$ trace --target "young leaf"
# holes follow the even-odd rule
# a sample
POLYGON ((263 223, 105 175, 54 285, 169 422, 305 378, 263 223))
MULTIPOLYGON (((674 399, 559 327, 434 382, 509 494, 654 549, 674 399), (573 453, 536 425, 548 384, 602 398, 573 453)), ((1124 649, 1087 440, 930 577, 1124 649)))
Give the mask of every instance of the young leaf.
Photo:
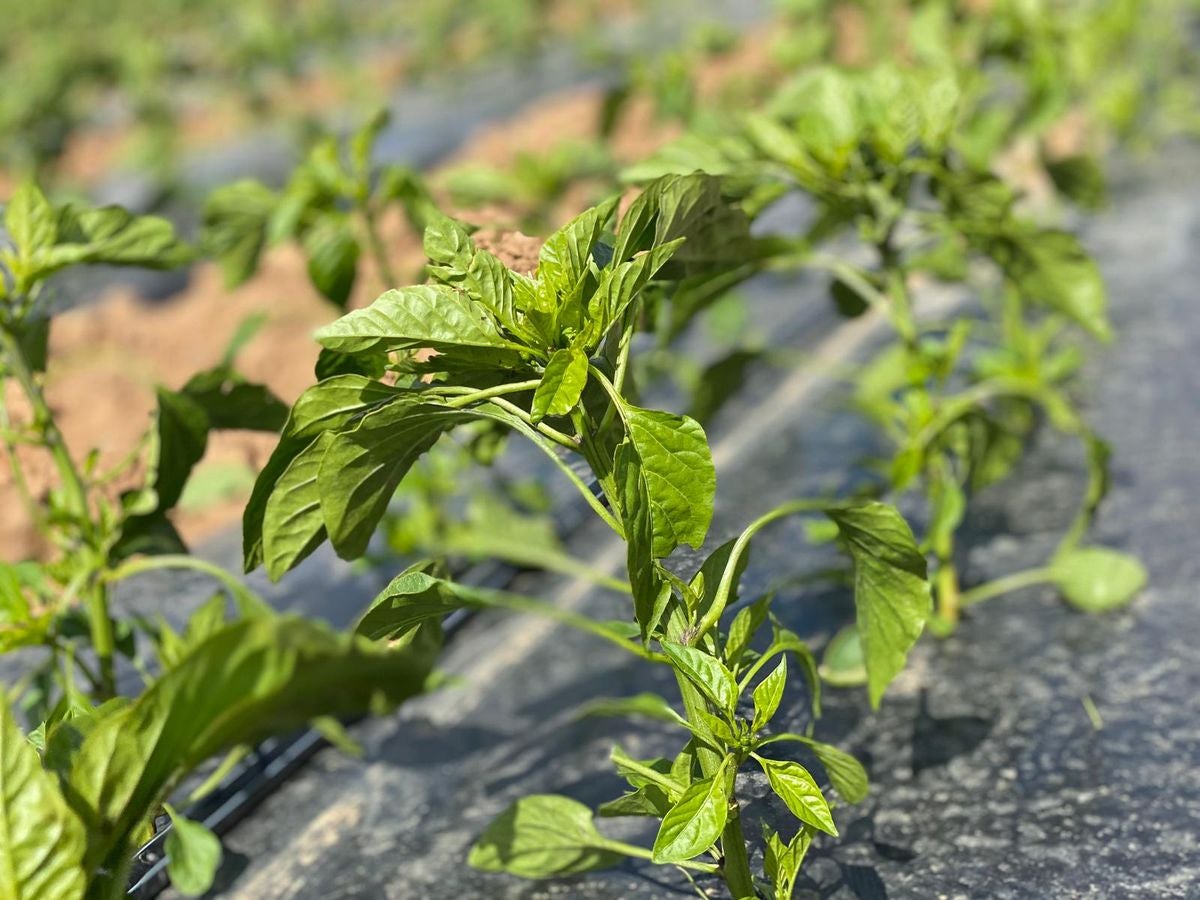
POLYGON ((548 361, 541 381, 535 391, 530 412, 532 420, 537 423, 547 416, 562 416, 570 412, 577 404, 587 381, 588 371, 588 359, 582 351, 572 348, 563 348, 555 351, 548 361))
POLYGON ((513 345, 501 335, 498 325, 486 309, 461 292, 442 285, 421 285, 388 291, 366 308, 353 311, 317 331, 316 338, 323 347, 343 353, 359 354, 368 352, 427 347, 444 352, 454 352, 456 348, 478 348, 496 351, 512 351, 513 345))
POLYGON ((859 635, 862 642, 868 676, 868 691, 871 705, 877 707, 888 684, 902 669, 909 650, 916 641, 931 610, 930 588, 926 578, 926 561, 918 549, 908 524, 893 507, 876 502, 828 508, 825 512, 838 526, 842 542, 853 560, 855 573, 855 599, 859 635))
POLYGON ((57 221, 54 209, 40 189, 32 181, 25 181, 15 190, 5 208, 4 221, 5 227, 23 258, 28 259, 38 252, 53 245, 57 236, 57 221))
POLYGON ((653 554, 657 558, 665 558, 682 542, 698 548, 702 545, 711 521, 716 485, 715 470, 706 436, 702 427, 694 420, 668 413, 628 406, 626 412, 630 439, 640 458, 650 505, 654 536, 653 554))
POLYGON ((765 841, 764 852, 764 869, 775 890, 775 900, 791 900, 794 892, 795 882, 812 841, 815 832, 810 826, 802 825, 791 841, 785 845, 776 832, 764 824, 763 831, 765 841))
POLYGON ((671 661, 672 666, 692 683, 729 718, 734 714, 738 695, 737 683, 733 676, 718 659, 696 648, 663 640, 660 645, 671 661))
POLYGON ((812 776, 803 766, 794 762, 773 760, 752 754, 767 775, 771 787, 794 815, 803 822, 834 836, 838 835, 828 804, 812 776))
POLYGON ((610 844, 595 827, 590 809, 577 801, 558 795, 532 795, 519 800, 492 822, 473 846, 468 857, 468 864, 477 869, 490 872, 505 872, 527 878, 542 878, 569 875, 609 868, 620 862, 623 856, 611 849, 610 844))
POLYGON ((325 298, 340 308, 345 309, 356 278, 360 247, 347 219, 339 213, 325 213, 304 231, 302 243, 307 259, 307 270, 312 283, 325 298))
POLYGON ((779 665, 765 678, 756 687, 753 692, 753 699, 755 711, 752 726, 752 731, 757 731, 764 727, 772 719, 779 707, 786 684, 787 672, 786 655, 780 657, 779 665))
POLYGON ((1053 580, 1067 601, 1078 608, 1088 612, 1103 612, 1118 608, 1128 603, 1146 583, 1147 577, 1145 569, 1137 559, 1129 555, 1103 547, 1084 547, 1070 552, 1054 561, 1051 568, 1053 580))
POLYGON ((53 774, 43 769, 38 753, 21 732, 6 699, 0 705, 0 834, 0 896, 14 900, 42 900, 47 897, 73 900, 84 897, 86 882, 83 861, 85 842, 84 825, 65 801, 53 774))
POLYGON ((869 790, 869 779, 863 766, 856 758, 834 746, 820 742, 806 736, 792 733, 785 733, 772 736, 764 741, 763 745, 783 741, 793 741, 801 743, 810 748, 824 767, 834 788, 846 800, 851 803, 858 803, 865 799, 869 790))
POLYGON ((173 887, 186 896, 198 896, 206 892, 212 885, 222 854, 221 843, 214 833, 201 823, 190 820, 180 814, 169 804, 164 803, 164 808, 171 819, 172 827, 167 837, 165 849, 168 862, 168 872, 173 887))
POLYGON ((719 839, 727 821, 730 801, 729 780, 726 776, 726 763, 722 763, 712 777, 692 784, 663 819, 653 847, 653 861, 659 864, 680 862, 694 858, 709 849, 719 839))

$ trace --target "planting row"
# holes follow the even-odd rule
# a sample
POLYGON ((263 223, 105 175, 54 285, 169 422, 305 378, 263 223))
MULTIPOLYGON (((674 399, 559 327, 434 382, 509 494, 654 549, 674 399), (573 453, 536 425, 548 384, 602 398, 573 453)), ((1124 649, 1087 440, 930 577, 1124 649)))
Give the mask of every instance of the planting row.
MULTIPOLYGON (((236 372, 237 354, 254 329, 244 328, 215 367, 158 396, 154 425, 131 455, 111 468, 69 451, 43 390, 55 274, 81 264, 172 268, 193 258, 165 220, 49 200, 31 183, 15 191, 4 212, 8 244, 0 256, 0 346, 7 392, 0 427, 17 484, 35 458, 54 466, 55 489, 24 497, 52 555, 0 569, 4 649, 39 648, 38 661, 9 693, 33 731, 22 727, 7 703, 0 717, 0 799, 9 820, 4 889, 14 897, 118 896, 125 892, 132 854, 164 809, 174 823, 167 844, 172 880, 184 892, 206 891, 221 853, 217 838, 170 804, 190 772, 220 753, 225 761, 189 794, 199 798, 260 739, 312 721, 341 746, 353 747, 334 716, 383 711, 441 684, 436 668, 443 616, 463 608, 546 616, 673 673, 679 700, 643 693, 607 707, 679 726, 680 750, 670 759, 612 758, 629 791, 596 809, 549 793, 522 799, 481 834, 467 861, 480 870, 534 877, 577 875, 633 858, 676 867, 702 887, 719 878, 731 897, 790 897, 814 837, 839 834, 832 796, 853 805, 868 793, 867 770, 840 748, 772 725, 798 669, 814 720, 820 715, 822 684, 863 685, 876 707, 924 630, 949 634, 965 606, 1046 581, 1074 606, 1096 613, 1128 603, 1146 580, 1136 559, 1085 540, 1108 485, 1108 448, 1076 407, 1070 390, 1084 340, 1111 340, 1103 282, 1073 234, 1046 222, 995 169, 998 156, 1026 138, 1029 113, 999 102, 1003 88, 949 59, 926 60, 930 46, 954 48, 973 64, 1003 54, 1005 27, 1036 27, 1013 12, 964 23, 927 16, 910 24, 919 63, 852 68, 804 64, 742 115, 688 114, 692 131, 621 173, 636 190, 587 208, 539 243, 535 259, 490 252, 411 170, 371 165, 380 118, 346 140, 323 139, 281 192, 246 181, 218 191, 206 205, 204 245, 234 283, 252 276, 267 245, 299 243, 315 289, 343 310, 366 257, 385 282, 400 285, 379 221, 396 206, 424 237, 426 283, 396 287, 321 328, 314 384, 289 406, 236 372), (718 492, 712 452, 699 418, 650 405, 647 388, 666 375, 683 379, 700 418, 731 402, 754 355, 743 347, 697 374, 679 339, 750 277, 782 269, 826 272, 831 300, 844 317, 875 316, 894 336, 853 378, 854 404, 893 449, 836 495, 792 498, 746 525, 740 536, 714 549, 705 543, 718 492), (343 559, 363 558, 384 521, 398 549, 427 556, 399 572, 346 633, 272 611, 236 578, 187 554, 170 515, 215 429, 279 432, 243 514, 244 564, 279 579, 326 541, 343 559), (974 492, 1011 476, 1035 429, 1044 424, 1078 441, 1089 476, 1076 518, 1044 564, 981 584, 960 584, 955 539, 974 492), (755 534, 778 520, 803 517, 809 540, 837 547, 843 566, 793 575, 826 580, 853 593, 857 623, 836 637, 822 660, 771 613, 775 595, 743 596, 738 587, 755 534), (461 517, 445 486, 490 463, 512 435, 533 445, 625 548, 625 573, 598 571, 566 554, 514 492, 489 478, 461 517), (598 620, 546 600, 454 581, 447 563, 460 556, 497 558, 574 574, 626 599, 622 621, 598 620), (222 588, 180 631, 163 620, 114 615, 112 586, 150 569, 199 568, 222 588), (758 768, 791 817, 750 836, 742 828, 738 772, 758 768), (963 281, 982 301, 980 309, 923 311, 921 284, 963 281), (616 841, 598 828, 593 817, 646 816, 659 822, 652 846, 616 841), (770 211, 785 197, 800 197, 810 213, 803 231, 776 231, 770 211), (143 683, 135 692, 118 691, 124 665, 143 683), (681 545, 707 551, 695 567, 680 562, 681 545), (811 757, 811 767, 779 755, 789 744, 811 757), (909 524, 894 504, 920 511, 909 524), (543 538, 513 541, 514 528, 543 538)), ((1090 157, 1077 153, 1044 161, 1065 198, 1091 204, 1103 182, 1090 157)), ((1051 74, 1066 104, 1084 103, 1094 85, 1051 74)), ((1044 72, 1014 65, 1035 100, 1044 72)))

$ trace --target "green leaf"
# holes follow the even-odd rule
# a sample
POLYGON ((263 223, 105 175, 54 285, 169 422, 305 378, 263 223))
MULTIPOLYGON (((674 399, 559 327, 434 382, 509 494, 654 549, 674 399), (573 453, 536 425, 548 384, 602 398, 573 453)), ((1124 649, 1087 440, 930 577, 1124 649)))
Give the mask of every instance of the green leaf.
POLYGON ((535 424, 547 416, 562 416, 570 412, 578 403, 588 378, 588 358, 582 351, 574 348, 557 349, 549 360, 532 400, 531 417, 535 424))
POLYGON ((325 213, 304 232, 302 243, 307 259, 307 269, 311 282, 325 298, 340 308, 345 309, 356 279, 360 247, 346 217, 337 213, 325 213))
POLYGON ((261 255, 266 243, 268 222, 278 202, 277 194, 253 179, 244 179, 218 188, 207 197, 203 205, 201 244, 207 254, 216 258, 221 266, 227 288, 233 288, 247 281, 257 269, 261 255))
POLYGON ((520 799, 494 821, 473 846, 468 857, 468 864, 477 869, 490 872, 505 872, 527 878, 542 878, 569 875, 609 868, 620 862, 624 855, 611 849, 610 844, 595 827, 590 809, 577 801, 558 795, 534 795, 520 799))
POLYGON ((21 732, 6 699, 0 706, 0 835, 0 896, 14 900, 70 900, 84 897, 86 881, 83 865, 85 833, 83 824, 67 805, 54 776, 43 769, 38 753, 21 732))
POLYGON ((684 720, 662 696, 651 693, 643 693, 627 697, 603 698, 590 702, 580 710, 579 717, 596 716, 639 716, 675 724, 682 724, 684 720))
POLYGON ((858 803, 865 799, 869 791, 869 780, 865 769, 855 757, 831 745, 817 741, 804 735, 787 733, 770 736, 762 745, 784 741, 789 741, 801 743, 810 748, 824 767, 834 788, 847 802, 858 803))
POLYGON ((627 566, 633 596, 635 617, 639 625, 643 640, 647 640, 658 626, 670 596, 670 585, 660 575, 655 565, 653 555, 654 534, 649 494, 640 459, 631 442, 627 440, 617 447, 614 459, 614 468, 626 543, 627 566))
POLYGON ((755 709, 752 726, 752 731, 758 731, 771 721, 781 702, 786 684, 787 675, 786 656, 782 656, 777 667, 754 688, 753 699, 755 709))
POLYGON ((597 809, 597 815, 604 817, 645 816, 660 819, 667 814, 672 805, 666 793, 656 785, 647 785, 600 805, 597 809))
POLYGON ((722 764, 712 777, 692 784, 663 819, 653 847, 653 861, 658 864, 680 862, 691 859, 705 852, 717 842, 726 824, 730 805, 729 780, 726 775, 726 762, 722 764))
POLYGON ((263 518, 262 553, 269 577, 276 580, 312 553, 327 536, 321 509, 318 478, 321 462, 334 438, 333 432, 326 432, 310 444, 294 458, 280 476, 266 502, 263 518))
POLYGON ((858 633, 862 642, 868 678, 868 693, 872 707, 877 707, 887 686, 903 668, 908 652, 917 640, 931 611, 931 596, 926 574, 926 561, 918 549, 908 524, 895 508, 877 501, 827 509, 826 513, 838 526, 841 542, 853 560, 858 633))
POLYGON ((696 648, 663 640, 661 646, 675 669, 682 674, 693 684, 728 717, 732 717, 737 704, 738 690, 735 678, 718 659, 696 648))
POLYGON ((752 754, 767 775, 771 787, 796 818, 805 823, 836 837, 838 832, 827 802, 812 776, 803 766, 794 762, 773 760, 752 754))
POLYGON ((663 412, 627 406, 625 412, 630 439, 640 458, 650 505, 654 536, 653 555, 657 558, 665 558, 682 542, 698 548, 702 545, 711 521, 716 487, 716 474, 704 429, 695 420, 663 412))
POLYGON ((315 336, 322 346, 339 352, 356 354, 425 347, 451 353, 457 348, 478 348, 497 351, 512 351, 515 346, 503 337, 495 320, 487 309, 463 293, 443 285, 422 285, 388 291, 366 308, 353 311, 319 330, 315 336))
POLYGON ((266 386, 250 382, 227 365, 223 365, 192 376, 182 389, 182 393, 201 407, 208 417, 209 428, 263 431, 279 431, 287 420, 288 408, 266 386))
POLYGON ((83 740, 68 777, 70 804, 86 823, 89 842, 85 861, 89 868, 104 866, 115 872, 124 872, 139 828, 170 789, 201 762, 225 750, 297 728, 322 715, 350 715, 389 708, 423 690, 433 660, 429 652, 412 649, 389 650, 357 637, 337 634, 326 626, 288 615, 245 619, 224 627, 195 648, 137 699, 96 722, 83 740))
POLYGON ((6 229, 22 258, 29 259, 36 253, 53 245, 57 236, 57 221, 54 209, 37 185, 30 181, 26 181, 17 187, 5 208, 4 221, 6 229))
POLYGON ((174 226, 166 219, 154 216, 136 216, 117 206, 90 208, 68 205, 59 210, 57 244, 42 256, 39 267, 45 275, 67 266, 83 263, 97 263, 148 268, 173 268, 187 261, 191 253, 176 237, 174 226))
POLYGON ((355 626, 355 632, 375 640, 397 639, 426 620, 437 618, 457 609, 478 604, 479 598, 470 588, 430 574, 431 563, 420 562, 411 566, 393 579, 377 596, 355 626))
POLYGON ((1002 242, 998 251, 993 251, 1005 272, 1023 294, 1034 302, 1043 303, 1071 318, 1098 339, 1108 341, 1113 337, 1106 311, 1106 291, 1102 278, 1094 261, 1073 235, 1064 231, 1042 229, 1023 232, 1002 242))
POLYGON ((654 785, 660 788, 670 797, 680 797, 686 789, 686 784, 676 780, 671 762, 661 758, 644 761, 634 760, 626 754, 620 746, 614 745, 610 757, 620 775, 633 787, 637 788, 654 785))
POLYGON ((169 804, 164 803, 164 808, 171 819, 172 827, 167 837, 165 848, 168 864, 168 872, 173 887, 186 896, 198 896, 206 892, 212 885, 222 854, 221 843, 214 833, 201 823, 190 820, 180 814, 169 804))
POLYGON ((1051 574, 1054 582, 1068 602, 1082 610, 1094 613, 1103 612, 1118 608, 1130 602, 1147 582, 1147 572, 1135 557, 1103 547, 1084 547, 1072 551, 1054 561, 1051 567, 1051 574))
POLYGON ((826 646, 819 672, 822 679, 836 687, 855 687, 867 684, 867 675, 862 645, 856 625, 852 624, 839 630, 826 646))
POLYGON ((1101 167, 1095 158, 1089 155, 1076 155, 1046 163, 1046 170, 1058 191, 1085 210, 1094 211, 1103 207, 1107 201, 1107 189, 1104 175, 1101 167))
POLYGON ((352 430, 339 433, 330 442, 320 461, 318 481, 321 509, 330 540, 340 557, 350 559, 361 556, 398 485, 416 460, 434 445, 441 435, 455 426, 476 418, 476 414, 422 401, 417 396, 401 395, 389 403, 367 413, 352 430))
POLYGON ((152 455, 153 486, 158 498, 157 510, 164 511, 175 505, 195 464, 199 462, 206 450, 209 420, 202 406, 189 396, 162 388, 157 391, 157 408, 152 455))
POLYGON ((866 312, 871 304, 854 287, 839 278, 834 277, 830 285, 830 295, 839 314, 846 318, 855 318, 866 312))

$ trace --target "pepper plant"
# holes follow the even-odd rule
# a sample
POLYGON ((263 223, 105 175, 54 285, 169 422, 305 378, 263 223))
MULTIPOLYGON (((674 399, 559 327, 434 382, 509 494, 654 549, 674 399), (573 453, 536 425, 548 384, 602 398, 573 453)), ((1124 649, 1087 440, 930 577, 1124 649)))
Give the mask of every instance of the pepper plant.
MULTIPOLYGON (((1101 341, 1111 340, 1103 283, 1094 262, 1071 233, 1035 223, 1020 213, 1017 194, 996 176, 974 166, 959 150, 962 97, 956 76, 946 69, 901 69, 885 64, 866 71, 813 68, 782 87, 763 111, 748 115, 705 164, 735 178, 755 209, 761 197, 788 191, 806 195, 816 206, 810 225, 799 235, 778 233, 764 239, 775 248, 772 265, 827 273, 832 300, 841 314, 853 318, 871 309, 889 323, 896 339, 856 376, 856 405, 879 425, 896 449, 877 490, 896 494, 916 487, 924 494, 928 513, 922 546, 935 559, 936 626, 942 634, 954 628, 961 606, 1038 582, 1054 583, 1068 600, 1083 609, 1102 610, 1126 603, 1145 581, 1139 562, 1111 549, 1078 546, 1107 488, 1108 446, 1092 431, 1074 403, 1068 384, 1082 358, 1071 331, 1080 330, 1101 341), (1010 474, 1039 416, 1082 443, 1090 477, 1079 513, 1048 564, 961 591, 954 541, 972 493, 1010 474), (985 320, 964 312, 931 320, 921 315, 911 286, 922 279, 968 282, 995 299, 985 320)), ((689 167, 691 142, 682 142, 640 168, 640 172, 689 167)))
MULTIPOLYGON (((210 885, 220 854, 216 837, 169 806, 167 799, 191 772, 218 752, 231 751, 219 776, 256 741, 314 720, 337 738, 337 723, 322 717, 391 706, 424 688, 441 635, 436 622, 389 649, 297 618, 276 616, 251 592, 221 568, 189 556, 167 517, 204 450, 210 428, 278 428, 287 409, 267 391, 242 379, 231 367, 235 345, 217 367, 194 376, 179 392, 160 388, 154 426, 131 455, 107 470, 91 454, 81 462, 69 450, 43 390, 54 306, 49 277, 67 267, 87 263, 165 268, 187 257, 168 222, 118 209, 54 205, 29 183, 17 190, 4 211, 6 245, 0 253, 0 373, 18 387, 23 405, 10 410, 7 389, 0 399, 4 445, 13 476, 50 551, 47 559, 0 565, 0 651, 40 647, 48 653, 0 702, 0 817, 7 823, 0 847, 0 896, 18 898, 114 898, 124 895, 134 848, 154 833, 154 820, 165 808, 175 825, 167 844, 172 878, 185 893, 202 893, 210 885), (180 632, 163 620, 118 617, 110 604, 113 586, 144 571, 165 568, 194 568, 214 578, 232 598, 241 621, 227 622, 224 593, 203 604, 180 632), (24 461, 33 452, 52 459, 59 481, 43 495, 35 494, 25 476, 24 461), (130 658, 146 687, 134 698, 115 666, 120 653, 130 658), (35 729, 26 737, 10 707, 15 699, 35 729)), ((216 785, 213 776, 193 794, 216 785)))
POLYGON ((306 256, 308 274, 314 287, 335 307, 345 310, 356 281, 364 248, 369 252, 380 280, 388 287, 399 283, 380 225, 381 218, 396 204, 419 233, 434 207, 418 175, 403 165, 371 166, 375 143, 390 119, 386 110, 377 113, 343 141, 330 134, 319 135, 284 187, 278 192, 250 178, 217 188, 204 203, 202 243, 207 253, 220 262, 229 288, 245 282, 257 269, 264 248, 286 241, 297 241, 306 256))
POLYGON ((591 509, 626 545, 628 584, 609 585, 629 597, 629 620, 610 622, 520 595, 457 584, 432 563, 417 563, 395 577, 358 622, 361 635, 390 641, 457 608, 496 608, 535 613, 587 631, 643 661, 670 666, 679 685, 683 713, 650 695, 623 704, 668 719, 687 731, 686 743, 674 762, 634 760, 614 749, 614 762, 633 790, 599 811, 608 815, 650 815, 662 821, 652 849, 616 842, 596 830, 589 810, 567 797, 527 797, 496 821, 471 852, 470 862, 479 868, 539 878, 607 868, 626 855, 722 878, 734 898, 754 896, 765 882, 777 897, 787 897, 813 834, 837 832, 829 801, 808 768, 770 755, 769 745, 792 740, 811 751, 842 798, 855 803, 866 794, 866 773, 852 757, 807 735, 768 732, 786 686, 788 655, 802 667, 820 707, 815 662, 807 646, 770 615, 771 597, 757 598, 730 619, 753 535, 785 515, 826 516, 854 567, 855 595, 873 704, 878 702, 923 627, 930 601, 924 560, 903 517, 884 503, 804 499, 776 507, 710 553, 696 572, 681 572, 668 561, 679 544, 703 545, 712 515, 717 480, 703 427, 685 416, 638 406, 629 374, 633 340, 647 293, 705 273, 717 278, 729 249, 749 240, 746 217, 723 201, 717 180, 700 174, 657 181, 637 198, 615 226, 616 198, 583 213, 546 239, 535 275, 518 274, 472 243, 467 230, 449 218, 436 219, 424 237, 434 283, 393 290, 317 332, 322 347, 360 360, 364 373, 388 368, 393 380, 346 373, 318 382, 297 401, 249 502, 244 522, 246 564, 280 576, 327 539, 347 559, 362 555, 398 484, 444 433, 475 420, 498 421, 532 441, 570 479, 591 509), (748 764, 760 767, 797 822, 786 839, 768 828, 764 838, 768 868, 760 878, 751 872, 737 794, 737 773, 748 764), (599 486, 597 494, 568 462, 581 459, 599 486), (408 351, 419 347, 437 351, 420 363, 408 351), (760 631, 770 634, 765 651, 751 649, 760 631))
POLYGON ((2 650, 39 646, 49 650, 45 662, 28 675, 30 715, 41 720, 66 694, 76 674, 83 678, 93 699, 104 702, 117 694, 116 656, 136 657, 137 620, 116 620, 109 599, 114 584, 149 568, 180 567, 200 569, 228 583, 242 607, 254 606, 252 597, 221 570, 189 556, 169 518, 194 465, 202 458, 210 428, 277 429, 286 410, 268 391, 243 379, 232 367, 232 353, 213 369, 195 375, 179 392, 159 387, 153 426, 130 453, 111 467, 101 467, 94 452, 80 459, 68 448, 44 390, 48 340, 56 304, 47 279, 68 266, 93 263, 160 268, 177 265, 188 256, 165 219, 133 216, 118 207, 53 206, 32 183, 13 194, 4 216, 9 245, 0 255, 0 372, 19 389, 20 408, 9 408, 7 396, 0 404, 4 446, 13 479, 50 554, 46 560, 0 565, 4 615, 2 650), (35 453, 52 459, 57 481, 45 494, 36 494, 25 473, 25 461, 35 453))

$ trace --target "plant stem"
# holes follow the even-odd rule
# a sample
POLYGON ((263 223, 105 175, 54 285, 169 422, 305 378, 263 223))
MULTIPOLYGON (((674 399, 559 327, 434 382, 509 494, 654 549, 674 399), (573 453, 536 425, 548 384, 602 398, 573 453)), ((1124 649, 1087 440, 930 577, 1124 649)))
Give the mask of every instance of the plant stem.
POLYGON ((389 289, 398 286, 399 282, 392 268, 378 228, 377 216, 373 207, 369 201, 362 205, 362 213, 367 239, 378 270, 379 277, 385 289, 389 289))
POLYGON ((536 429, 538 433, 569 450, 579 451, 579 443, 573 438, 547 425, 543 422, 533 423, 531 418, 526 412, 502 397, 492 397, 489 401, 519 418, 532 428, 536 429))
POLYGON ((756 519, 739 536, 731 551, 712 603, 694 632, 691 643, 695 645, 706 633, 716 627, 731 596, 739 562, 753 536, 764 527, 781 518, 795 514, 820 511, 832 505, 827 501, 804 499, 783 504, 756 519))
POLYGON ((983 584, 961 593, 959 600, 960 607, 969 606, 987 599, 1027 587, 1049 582, 1053 580, 1053 570, 1049 567, 1039 567, 1014 573, 983 584))
POLYGON ((961 601, 956 568, 951 560, 944 560, 940 564, 935 577, 935 592, 937 597, 938 613, 944 624, 952 628, 958 621, 961 601))
MULTIPOLYGON (((632 857, 653 861, 653 853, 648 849, 616 840, 606 839, 603 847, 632 857)), ((717 869, 716 865, 690 860, 685 860, 671 863, 681 868, 704 873, 715 873, 717 869)))
POLYGON ((116 688, 113 654, 115 646, 113 624, 109 609, 107 588, 103 582, 96 582, 88 588, 85 594, 92 647, 98 662, 97 682, 95 686, 96 698, 102 702, 115 696, 116 688))
POLYGON ((79 524, 85 531, 90 531, 86 490, 39 385, 25 359, 24 354, 15 336, 5 328, 0 327, 0 344, 7 367, 20 385, 30 404, 35 423, 40 433, 43 446, 49 450, 60 475, 70 511, 79 517, 79 524))
MULTIPOLYGON (((738 900, 757 896, 750 870, 745 838, 742 829, 738 804, 735 795, 731 800, 727 821, 721 837, 722 863, 721 872, 732 897, 738 900)), ((712 746, 717 742, 705 725, 701 713, 709 711, 707 702, 701 693, 677 670, 676 674, 687 719, 697 731, 700 738, 696 745, 696 756, 704 776, 712 777, 721 766, 723 755, 712 746)))
POLYGON ((447 401, 446 405, 456 409, 468 406, 474 403, 507 394, 527 392, 535 390, 540 383, 540 378, 516 383, 501 384, 490 388, 476 390, 468 389, 468 392, 447 401))

